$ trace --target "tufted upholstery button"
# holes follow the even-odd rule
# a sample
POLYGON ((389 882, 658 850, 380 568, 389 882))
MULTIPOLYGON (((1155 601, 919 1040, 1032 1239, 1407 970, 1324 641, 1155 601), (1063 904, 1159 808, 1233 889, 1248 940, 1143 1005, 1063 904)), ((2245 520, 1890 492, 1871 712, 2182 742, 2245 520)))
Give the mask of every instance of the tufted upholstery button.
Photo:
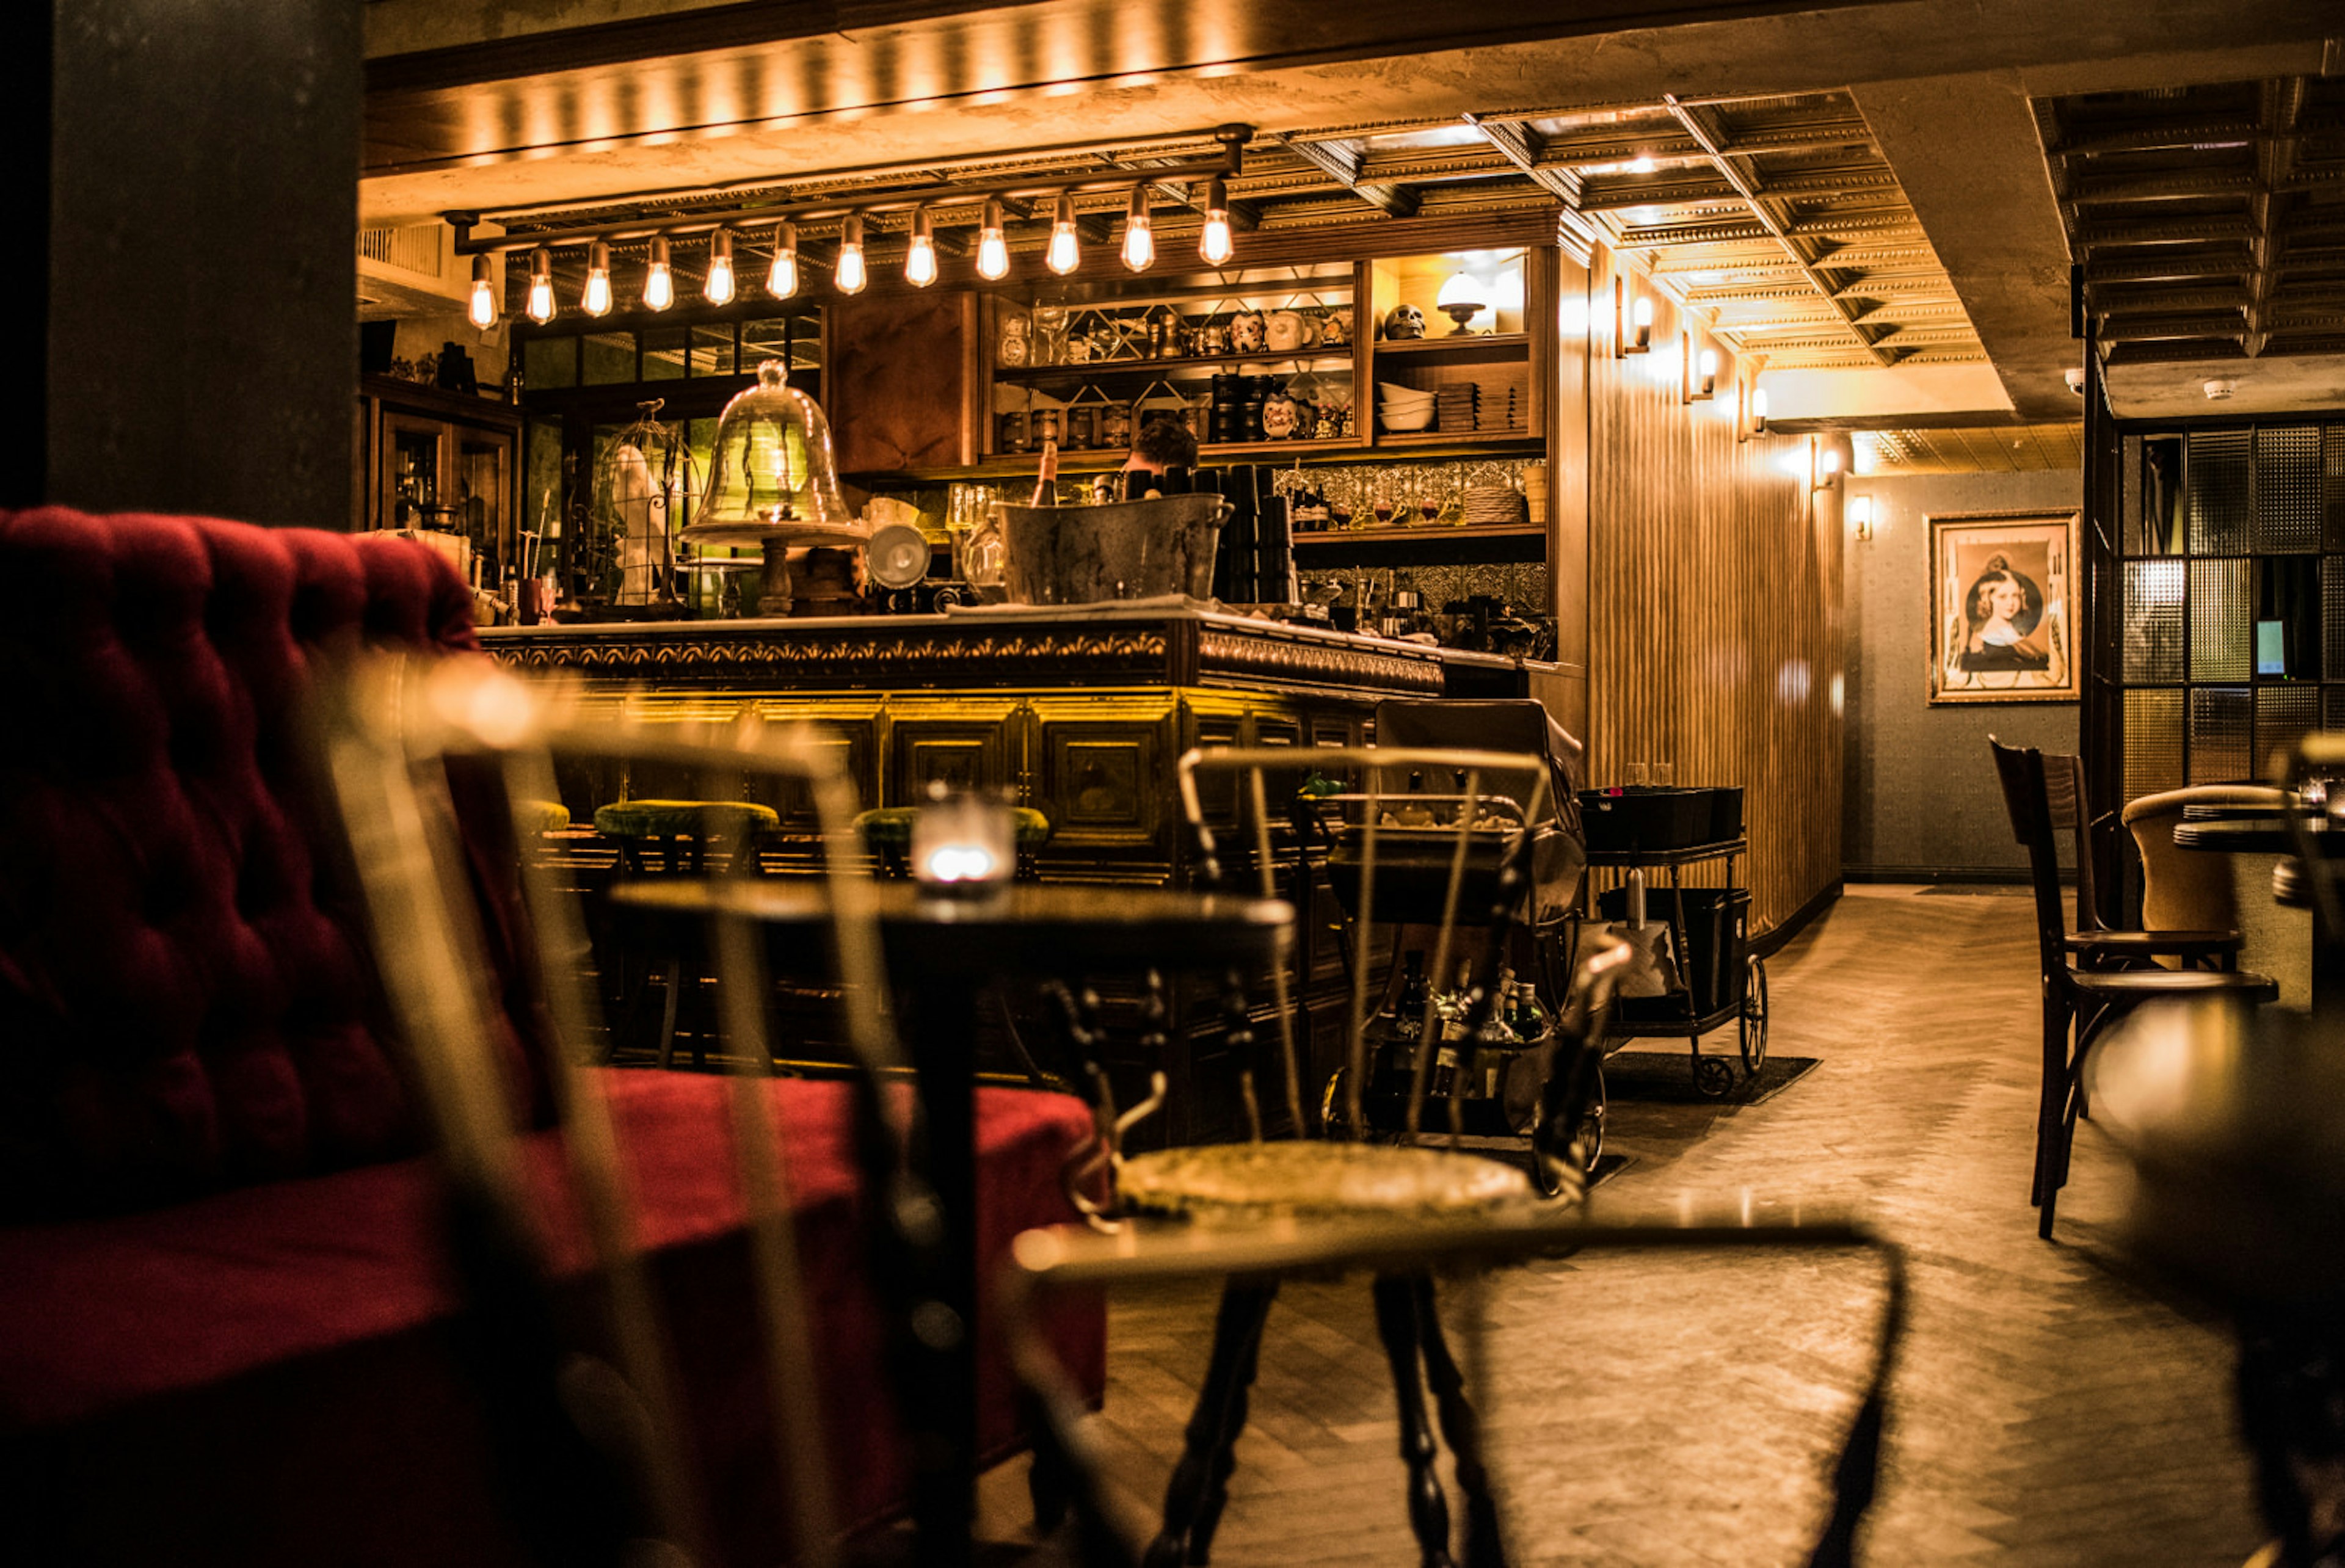
POLYGON ((469 594, 433 552, 405 541, 166 516, 92 516, 56 508, 0 514, 0 663, 11 693, 0 717, 0 1036, 10 1048, 0 1083, 0 1218, 174 1199, 217 1185, 343 1167, 409 1153, 419 1135, 395 1047, 374 1031, 377 1006, 354 906, 335 886, 299 750, 298 713, 320 669, 373 642, 438 651, 474 648, 469 594))

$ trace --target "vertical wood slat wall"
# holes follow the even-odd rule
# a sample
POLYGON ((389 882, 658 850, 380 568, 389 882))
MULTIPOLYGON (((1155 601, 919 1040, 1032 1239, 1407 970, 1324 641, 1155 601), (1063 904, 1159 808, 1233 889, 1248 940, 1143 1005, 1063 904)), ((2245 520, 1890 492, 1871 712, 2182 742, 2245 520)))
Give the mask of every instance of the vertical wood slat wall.
MULTIPOLYGON (((1623 782, 1628 764, 1671 763, 1676 784, 1742 785, 1753 935, 1772 929, 1840 879, 1844 629, 1839 491, 1810 492, 1808 438, 1770 435, 1737 441, 1736 361, 1657 294, 1651 351, 1621 359, 1613 353, 1613 258, 1599 249, 1589 272, 1587 390, 1589 775, 1592 787, 1623 782), (1712 400, 1682 400, 1680 328, 1692 329, 1694 351, 1717 346, 1721 364, 1712 400)), ((1568 352, 1562 376, 1578 371, 1568 352)))

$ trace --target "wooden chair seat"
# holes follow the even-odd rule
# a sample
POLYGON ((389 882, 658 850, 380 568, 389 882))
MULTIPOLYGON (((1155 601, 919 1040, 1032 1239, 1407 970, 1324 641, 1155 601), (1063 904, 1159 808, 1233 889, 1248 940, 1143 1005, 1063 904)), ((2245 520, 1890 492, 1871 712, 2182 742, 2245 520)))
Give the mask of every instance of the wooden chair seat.
POLYGON ((1274 1141, 1182 1148, 1135 1156, 1124 1161, 1118 1177, 1118 1190, 1129 1206, 1152 1213, 1192 1219, 1255 1221, 1286 1216, 1317 1219, 1412 1217, 1432 1219, 1538 1199, 1524 1170, 1482 1157, 1421 1147, 1398 1147, 1326 1141, 1274 1141))
POLYGON ((2238 930, 2118 930, 2098 929, 2069 933, 2065 941, 2065 948, 2072 953, 2124 957, 2175 956, 2201 957, 2233 956, 2239 952, 2244 938, 2238 930))
POLYGON ((2277 1000, 2277 982, 2262 975, 2239 971, 2153 970, 2073 971, 2067 984, 2084 1001, 2131 1003, 2168 996, 2227 994, 2258 1004, 2277 1000))

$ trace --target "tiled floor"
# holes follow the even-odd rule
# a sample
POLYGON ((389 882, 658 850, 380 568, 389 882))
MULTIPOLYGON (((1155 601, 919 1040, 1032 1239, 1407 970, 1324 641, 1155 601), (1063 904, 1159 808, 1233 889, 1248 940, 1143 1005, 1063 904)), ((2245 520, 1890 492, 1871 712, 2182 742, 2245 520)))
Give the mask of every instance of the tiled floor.
MULTIPOLYGON (((2035 955, 2026 904, 2017 896, 1943 897, 1858 887, 1772 962, 1773 1050, 1822 1057, 1818 1069, 1761 1107, 1615 1105, 1614 1147, 1637 1158, 1598 1198, 1622 1206, 1748 1190, 1762 1207, 1859 1209, 1910 1249, 1914 1301, 1879 1499, 1859 1548, 1870 1563, 2239 1564, 2260 1538, 2229 1410, 2229 1344, 2219 1317, 2138 1276, 2121 1248, 2122 1171, 2095 1130, 2083 1128, 2056 1245, 2038 1241, 2027 1202, 2036 1062, 2035 955)), ((1825 1465, 1852 1412, 1872 1350, 1879 1289, 1870 1263, 1836 1256, 1611 1254, 1524 1268, 1447 1291, 1448 1315, 1485 1414, 1515 1562, 1578 1564, 1797 1563, 1823 1506, 1825 1465)), ((1412 1563, 1387 1384, 1362 1281, 1290 1284, 1277 1305, 1216 1563, 1412 1563)), ((1209 1290, 1117 1300, 1111 1320, 1111 1386, 1099 1430, 1120 1499, 1143 1518, 1161 1494, 1207 1351, 1209 1290)), ((1020 1539, 1022 1485, 1008 1466, 985 1485, 985 1533, 1004 1543, 1020 1539)))

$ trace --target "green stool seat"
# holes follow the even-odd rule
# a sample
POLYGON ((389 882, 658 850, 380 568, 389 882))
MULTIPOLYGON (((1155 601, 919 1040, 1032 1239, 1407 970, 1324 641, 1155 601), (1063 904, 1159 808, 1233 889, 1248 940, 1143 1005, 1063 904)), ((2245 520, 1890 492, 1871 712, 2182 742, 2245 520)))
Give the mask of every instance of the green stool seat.
MULTIPOLYGON (((920 808, 910 806, 868 809, 854 819, 854 828, 868 847, 876 850, 909 851, 913 819, 920 808)), ((1040 811, 1027 807, 1012 808, 1015 844, 1025 848, 1047 842, 1052 831, 1049 819, 1040 811)))
POLYGON ((564 830, 571 826, 572 817, 567 806, 557 801, 534 800, 523 803, 523 809, 532 821, 532 831, 542 834, 564 830))
POLYGON ((624 801, 598 806, 593 821, 597 831, 610 837, 632 840, 695 837, 703 832, 713 814, 719 830, 760 834, 778 829, 780 819, 776 809, 757 803, 731 801, 706 803, 693 800, 654 799, 624 801))

